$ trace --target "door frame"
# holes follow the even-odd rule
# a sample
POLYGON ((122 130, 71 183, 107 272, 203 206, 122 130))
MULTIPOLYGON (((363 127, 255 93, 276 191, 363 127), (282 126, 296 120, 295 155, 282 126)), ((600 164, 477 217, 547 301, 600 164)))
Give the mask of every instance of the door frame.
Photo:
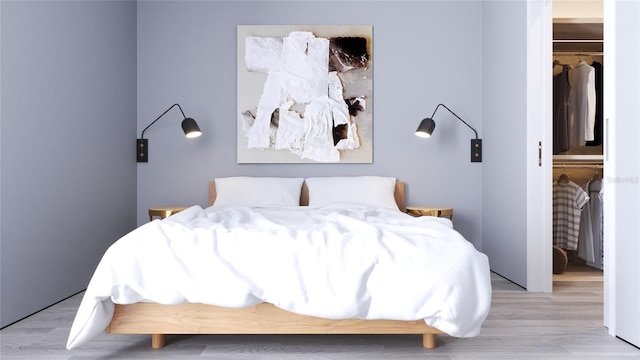
MULTIPOLYGON (((617 10, 617 6, 622 0, 603 1, 604 49, 605 68, 604 85, 604 163, 606 199, 603 204, 604 231, 606 260, 604 264, 604 297, 603 301, 604 313, 603 323, 611 336, 619 336, 622 330, 615 319, 627 322, 625 331, 632 336, 625 341, 637 341, 640 337, 640 327, 635 319, 627 321, 628 316, 639 317, 638 312, 627 312, 625 307, 636 306, 640 291, 638 287, 638 262, 629 263, 628 249, 638 249, 638 245, 630 246, 629 239, 637 239, 640 228, 636 223, 626 228, 619 229, 617 212, 623 204, 617 204, 617 199, 623 202, 629 199, 616 196, 617 182, 629 176, 625 171, 631 171, 631 183, 637 182, 640 163, 625 168, 627 164, 622 161, 622 154, 616 154, 616 148, 620 147, 617 134, 628 134, 628 128, 623 133, 620 128, 625 126, 624 122, 635 121, 637 114, 632 111, 617 116, 616 87, 622 82, 628 85, 631 79, 617 76, 616 66, 619 59, 624 59, 630 64, 636 64, 640 53, 638 47, 629 49, 630 44, 637 46, 640 33, 615 34, 620 21, 635 21, 634 14, 617 10), (619 240, 616 234, 618 230, 623 231, 625 237, 619 240), (625 41, 625 47, 617 47, 617 40, 625 41), (616 273, 618 268, 627 268, 626 272, 616 273), (628 291, 630 282, 636 287, 628 291), (617 59, 622 52, 624 57, 617 59), (631 329, 629 323, 634 325, 631 329)), ((551 77, 539 74, 551 74, 552 33, 547 34, 552 25, 551 1, 528 0, 528 18, 529 24, 527 44, 528 98, 528 126, 533 129, 527 136, 527 145, 532 149, 536 136, 540 136, 547 145, 542 147, 548 156, 543 156, 543 167, 548 174, 552 174, 552 164, 550 150, 552 116, 551 77), (536 126, 534 121, 541 118, 536 103, 542 109, 544 121, 536 126), (549 53, 540 64, 541 58, 537 52, 549 53), (539 42, 535 35, 537 31, 545 40, 539 42), (545 80, 537 80, 531 76, 536 73, 545 80), (550 67, 545 69, 545 62, 550 67)), ((527 219, 533 218, 527 225, 541 224, 545 234, 537 239, 529 237, 527 250, 528 291, 552 291, 552 254, 546 251, 552 246, 552 202, 551 191, 545 189, 542 201, 533 198, 533 204, 527 204, 527 219), (541 204, 544 210, 542 222, 536 221, 541 204)), ((637 202, 630 208, 621 211, 638 211, 637 202)), ((538 179, 537 174, 533 176, 528 175, 528 183, 538 179)), ((536 188, 534 184, 527 185, 528 192, 536 188)), ((551 187, 551 181, 546 181, 547 186, 551 187)), ((634 9, 640 14, 640 6, 634 9)), ((532 168, 528 158, 528 170, 532 168)))
POLYGON ((552 95, 552 76, 541 76, 541 74, 552 74, 552 27, 553 23, 552 0, 527 0, 527 153, 527 269, 527 292, 552 292, 552 270, 553 266, 552 249, 552 95))
MULTIPOLYGON (((615 174, 615 163, 611 161, 613 154, 608 145, 611 134, 609 126, 609 118, 615 118, 615 78, 616 74, 615 67, 615 1, 604 1, 604 19, 603 29, 605 40, 603 44, 605 69, 604 80, 604 94, 605 102, 603 132, 604 174, 615 174)), ((604 305, 604 314, 603 323, 609 330, 610 335, 615 336, 615 285, 616 267, 611 265, 615 263, 615 249, 616 229, 611 221, 604 221, 604 236, 607 240, 604 247, 604 251, 607 255, 608 261, 604 262, 604 305)), ((603 203, 603 218, 608 219, 615 219, 615 187, 608 187, 607 192, 607 201, 603 203)))

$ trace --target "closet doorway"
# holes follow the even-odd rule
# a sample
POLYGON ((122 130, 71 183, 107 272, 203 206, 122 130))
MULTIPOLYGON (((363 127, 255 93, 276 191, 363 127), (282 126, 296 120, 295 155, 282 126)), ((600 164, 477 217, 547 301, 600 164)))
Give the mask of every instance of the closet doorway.
MULTIPOLYGON (((637 102, 640 97, 640 73, 637 65, 640 61, 640 24, 637 20, 640 15, 640 2, 621 0, 608 0, 603 2, 604 49, 605 116, 603 149, 604 153, 604 172, 606 192, 604 203, 604 301, 604 325, 610 334, 640 348, 640 264, 637 260, 640 253, 640 225, 637 220, 640 213, 640 159, 637 152, 628 150, 637 148, 637 140, 640 135, 640 109, 637 102)), ((550 142, 551 123, 547 120, 544 141, 550 142)), ((534 252, 527 256, 533 266, 541 263, 534 252)), ((552 280, 549 263, 543 268, 546 281, 552 280)), ((550 206, 545 206, 545 223, 551 219, 550 206)), ((545 248, 550 251, 551 239, 547 238, 545 248)), ((553 0, 554 14, 556 3, 565 1, 553 0)), ((549 33, 544 39, 553 40, 549 33)), ((551 90, 551 84, 543 89, 551 90)), ((551 260, 545 255, 542 259, 551 260)))
POLYGON ((553 4, 553 148, 553 291, 578 281, 603 294, 603 215, 602 202, 604 190, 602 186, 604 167, 604 106, 603 80, 604 50, 603 2, 590 1, 582 3, 574 1, 571 5, 555 0, 553 4), (591 7, 588 17, 584 17, 586 4, 591 7))

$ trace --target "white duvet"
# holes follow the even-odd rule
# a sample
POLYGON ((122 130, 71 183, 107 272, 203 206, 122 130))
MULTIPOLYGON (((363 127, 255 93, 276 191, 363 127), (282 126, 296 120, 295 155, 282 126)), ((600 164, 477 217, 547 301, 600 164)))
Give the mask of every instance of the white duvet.
POLYGON ((103 331, 111 320, 115 303, 124 304, 147 301, 165 304, 202 303, 228 307, 244 307, 266 302, 295 313, 333 319, 353 318, 411 320, 424 319, 427 324, 456 337, 471 337, 477 335, 489 311, 491 296, 488 259, 453 229, 449 219, 432 217, 412 217, 396 210, 342 204, 323 208, 292 207, 267 208, 225 207, 204 209, 194 206, 164 220, 155 220, 141 226, 115 242, 105 253, 90 282, 77 313, 67 343, 68 349, 79 346, 103 331))

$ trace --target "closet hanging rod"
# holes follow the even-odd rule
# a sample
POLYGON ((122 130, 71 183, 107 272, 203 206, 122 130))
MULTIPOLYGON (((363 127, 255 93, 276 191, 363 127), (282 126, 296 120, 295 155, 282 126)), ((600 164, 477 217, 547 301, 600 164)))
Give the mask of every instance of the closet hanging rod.
POLYGON ((585 52, 565 51, 554 51, 552 56, 601 56, 605 54, 602 52, 585 52))
POLYGON ((555 39, 551 41, 554 43, 602 43, 605 41, 602 39, 555 39))
POLYGON ((604 165, 600 164, 553 164, 553 168, 585 168, 592 169, 590 168, 597 169, 602 169, 604 165))

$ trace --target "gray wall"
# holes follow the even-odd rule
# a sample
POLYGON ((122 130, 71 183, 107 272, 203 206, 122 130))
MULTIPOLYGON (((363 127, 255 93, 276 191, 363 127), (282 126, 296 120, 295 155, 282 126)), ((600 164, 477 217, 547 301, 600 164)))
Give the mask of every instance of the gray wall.
MULTIPOLYGON (((406 182, 407 205, 447 205, 455 208, 455 227, 480 249, 484 249, 482 235, 507 239, 524 221, 517 211, 518 197, 497 203, 491 194, 500 194, 500 185, 492 180, 503 177, 503 161, 517 160, 521 148, 517 140, 502 135, 509 130, 518 138, 523 130, 513 124, 525 111, 524 71, 521 78, 517 69, 527 63, 518 42, 525 40, 523 6, 516 7, 514 20, 500 19, 500 3, 509 8, 508 2, 452 1, 340 1, 330 2, 240 1, 159 1, 23 2, 3 1, 1 6, 2 56, 0 180, 2 326, 84 288, 104 250, 116 239, 134 227, 147 221, 148 206, 206 204, 208 182, 216 177, 242 175, 265 176, 386 175, 406 182), (236 164, 236 26, 246 24, 367 24, 373 26, 374 164, 236 164), (185 140, 179 127, 179 112, 169 114, 145 134, 150 140, 150 163, 136 165, 133 147, 136 134, 176 101, 199 122, 205 135, 195 140, 185 140), (474 133, 445 111, 437 112, 438 130, 429 141, 412 135, 422 117, 430 116, 438 103, 444 103, 478 130, 484 141, 484 163, 469 163, 469 140, 474 133), (495 221, 483 232, 483 211, 495 215, 498 210, 513 221, 503 233, 495 221), (508 111, 502 113, 503 95, 508 97, 508 111), (28 142, 16 135, 29 130, 28 142), (496 40, 506 41, 501 48, 494 45, 496 40), (516 46, 515 54, 509 53, 508 46, 516 46)), ((517 192, 520 172, 515 161, 508 188, 517 192)))
POLYGON ((131 152, 135 138, 136 94, 136 2, 118 1, 21 2, 1 1, 1 169, 0 210, 1 270, 0 325, 4 326, 85 288, 102 254, 111 243, 135 226, 136 164, 131 152))
POLYGON ((485 137, 481 208, 482 212, 482 251, 488 255, 492 270, 521 285, 526 287, 527 245, 526 229, 527 179, 526 163, 527 87, 527 3, 523 1, 486 1, 483 5, 483 78, 482 95, 485 137))
POLYGON ((339 2, 233 2, 227 1, 205 2, 145 2, 138 2, 138 133, 173 103, 180 103, 187 115, 195 118, 204 132, 203 137, 186 141, 179 128, 180 112, 169 114, 144 134, 149 138, 150 162, 138 164, 138 224, 148 221, 147 208, 152 206, 207 204, 207 182, 217 177, 242 175, 263 176, 334 176, 367 174, 393 176, 407 183, 407 205, 446 205, 454 207, 456 228, 481 249, 481 217, 482 163, 470 163, 470 141, 474 133, 442 108, 436 115, 438 128, 430 140, 419 139, 413 134, 420 120, 432 114, 438 103, 444 103, 479 131, 481 138, 483 133, 482 84, 482 3, 477 1, 339 2), (373 124, 373 164, 236 164, 236 26, 247 24, 341 24, 369 24, 373 26, 373 124))

